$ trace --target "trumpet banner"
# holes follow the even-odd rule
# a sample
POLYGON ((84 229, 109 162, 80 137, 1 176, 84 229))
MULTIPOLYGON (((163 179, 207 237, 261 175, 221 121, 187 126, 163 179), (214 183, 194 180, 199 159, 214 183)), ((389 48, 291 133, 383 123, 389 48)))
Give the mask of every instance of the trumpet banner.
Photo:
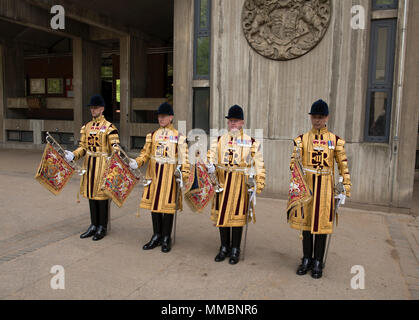
POLYGON ((123 204, 139 180, 130 170, 128 166, 123 162, 118 154, 114 153, 108 161, 108 166, 104 173, 103 180, 104 180, 102 189, 106 195, 110 197, 115 203, 118 207, 122 207, 123 204))
POLYGON ((209 176, 205 165, 199 162, 195 163, 197 164, 191 166, 191 172, 188 180, 185 185, 185 189, 186 191, 184 195, 186 201, 193 211, 200 212, 209 204, 213 197, 215 192, 214 187, 209 176))
POLYGON ((301 207, 312 200, 312 192, 305 181, 303 172, 301 164, 298 162, 293 162, 292 167, 290 185, 288 197, 287 213, 289 214, 291 210, 292 210, 298 207, 301 207))
POLYGON ((42 157, 41 162, 36 173, 35 178, 38 182, 55 195, 59 194, 70 179, 75 171, 65 160, 53 147, 50 143, 47 143, 42 157))

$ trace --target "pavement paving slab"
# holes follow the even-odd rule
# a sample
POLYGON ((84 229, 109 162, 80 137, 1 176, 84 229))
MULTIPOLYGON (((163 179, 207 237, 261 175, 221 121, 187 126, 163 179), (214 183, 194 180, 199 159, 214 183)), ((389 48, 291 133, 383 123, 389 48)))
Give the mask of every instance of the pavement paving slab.
POLYGON ((419 240, 417 216, 346 208, 341 208, 338 225, 332 239, 323 278, 316 280, 307 275, 298 277, 295 272, 302 255, 302 247, 298 232, 287 225, 285 211, 287 201, 258 197, 256 213, 257 223, 249 225, 245 259, 233 266, 226 261, 217 263, 213 260, 219 249, 219 234, 209 218, 209 207, 201 213, 194 213, 187 206, 178 216, 176 243, 168 254, 162 253, 159 248, 147 252, 140 248, 150 239, 152 230, 150 213, 141 209, 140 218, 136 216, 142 188, 137 186, 121 209, 112 204, 111 210, 112 228, 108 235, 100 241, 78 238, 90 224, 88 202, 85 198, 77 205, 76 196, 79 186, 78 176, 74 176, 60 195, 55 196, 41 186, 34 178, 42 153, 35 150, 0 150, 0 299, 140 299, 180 299, 184 300, 207 299, 223 300, 238 299, 264 300, 347 299, 388 299, 419 299, 419 240), (51 268, 56 265, 63 266, 65 273, 65 289, 51 289, 51 268), (364 272, 364 286, 353 279, 364 272))

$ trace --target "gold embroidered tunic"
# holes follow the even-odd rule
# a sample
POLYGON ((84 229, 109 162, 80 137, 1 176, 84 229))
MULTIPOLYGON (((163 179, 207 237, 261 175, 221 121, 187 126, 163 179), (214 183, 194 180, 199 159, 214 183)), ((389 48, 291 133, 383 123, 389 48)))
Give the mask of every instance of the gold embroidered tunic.
POLYGON ((265 182, 265 170, 263 158, 259 142, 240 131, 228 132, 211 143, 211 147, 207 155, 209 163, 216 164, 216 172, 220 186, 225 189, 221 193, 217 193, 213 200, 211 214, 211 220, 215 221, 217 227, 238 227, 246 224, 246 218, 249 196, 247 192, 248 188, 246 184, 248 178, 247 174, 252 165, 252 159, 256 175, 255 179, 256 183, 256 193, 261 193, 264 188, 265 182))
POLYGON ((291 227, 298 230, 309 231, 314 234, 330 234, 333 232, 334 210, 334 161, 337 162, 340 174, 343 178, 343 182, 346 192, 346 196, 350 197, 351 184, 346 154, 344 146, 346 141, 328 131, 327 126, 319 130, 314 129, 298 137, 294 141, 294 148, 291 163, 295 160, 297 147, 301 148, 302 160, 302 164, 305 169, 306 175, 305 174, 306 181, 313 194, 313 200, 308 203, 302 208, 298 208, 291 211, 288 218, 291 227))
MULTIPOLYGON (((187 181, 190 171, 188 157, 188 149, 186 137, 179 134, 178 130, 174 129, 172 125, 165 127, 161 127, 152 133, 147 134, 145 144, 139 155, 136 159, 138 166, 140 167, 149 161, 146 173, 146 178, 152 180, 151 184, 145 187, 143 193, 140 207, 155 212, 174 214, 176 211, 176 179, 174 175, 177 165, 181 163, 181 169, 184 183, 187 181)), ((179 209, 182 210, 182 199, 180 189, 179 192, 179 209)))
POLYGON ((113 150, 117 151, 118 147, 113 144, 119 144, 119 137, 117 128, 102 116, 95 118, 81 128, 80 133, 81 134, 79 146, 74 152, 75 157, 75 161, 85 156, 83 167, 86 171, 84 175, 82 176, 80 186, 80 192, 85 198, 96 200, 105 200, 110 198, 101 191, 101 189, 103 182, 103 175, 107 165, 107 157, 111 154, 113 150))

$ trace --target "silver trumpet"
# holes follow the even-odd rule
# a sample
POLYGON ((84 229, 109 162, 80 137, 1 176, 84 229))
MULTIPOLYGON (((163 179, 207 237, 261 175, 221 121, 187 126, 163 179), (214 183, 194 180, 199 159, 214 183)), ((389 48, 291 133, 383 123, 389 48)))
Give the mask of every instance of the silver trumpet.
MULTIPOLYGON (((335 218, 339 208, 341 205, 341 201, 337 196, 340 194, 346 194, 346 192, 343 183, 343 177, 339 176, 338 184, 335 187, 334 194, 335 192, 335 199, 334 216, 333 222, 335 222, 336 218, 335 218)), ((327 244, 323 261, 323 268, 325 267, 327 259, 329 249, 332 236, 332 234, 330 234, 326 237, 328 237, 327 242, 327 244)))
MULTIPOLYGON (((215 192, 218 193, 222 192, 224 190, 219 184, 218 178, 216 172, 216 171, 212 173, 209 173, 209 177, 214 187, 215 192)), ((205 165, 205 161, 201 156, 201 155, 199 151, 200 149, 201 151, 202 147, 198 148, 198 149, 196 157, 200 157, 199 158, 205 165)), ((198 136, 196 136, 197 143, 200 144, 200 137, 198 136)), ((210 163, 210 165, 214 165, 212 164, 210 163)))
POLYGON ((181 194, 181 190, 183 187, 183 175, 181 170, 181 166, 182 165, 178 164, 175 170, 174 174, 176 181, 177 188, 176 189, 176 204, 174 217, 173 230, 173 244, 175 244, 176 238, 177 215, 177 213, 179 209, 179 195, 181 194))
POLYGON ((134 169, 130 168, 129 164, 131 159, 127 154, 122 148, 120 145, 116 144, 113 145, 117 151, 113 151, 115 152, 119 151, 119 155, 122 161, 127 165, 129 169, 135 176, 143 186, 147 186, 151 184, 152 180, 145 177, 144 176, 141 171, 140 168, 134 169))
MULTIPOLYGON (((46 132, 46 141, 65 159, 65 150, 53 137, 49 132, 46 132)), ((85 174, 86 170, 81 167, 73 160, 69 162, 68 162, 71 167, 77 171, 78 175, 80 175, 80 176, 85 174)))
POLYGON ((209 176, 214 187, 216 193, 220 193, 224 190, 219 184, 219 183, 216 171, 212 172, 214 173, 209 174, 209 176))
POLYGON ((251 206, 252 202, 255 204, 256 190, 256 183, 255 179, 256 173, 253 164, 253 159, 251 159, 251 167, 246 174, 247 178, 246 185, 248 189, 248 200, 246 216, 246 223, 245 234, 243 250, 242 259, 243 261, 245 257, 247 238, 248 228, 248 224, 249 216, 252 220, 253 216, 253 210, 251 206), (249 190, 253 190, 254 191, 249 191, 249 190))

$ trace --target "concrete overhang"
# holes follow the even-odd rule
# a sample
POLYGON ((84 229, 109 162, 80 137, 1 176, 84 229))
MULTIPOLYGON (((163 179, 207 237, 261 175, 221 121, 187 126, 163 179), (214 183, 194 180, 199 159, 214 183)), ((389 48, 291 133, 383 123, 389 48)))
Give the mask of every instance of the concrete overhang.
POLYGON ((173 24, 174 0, 121 0, 119 1, 111 0, 22 0, 17 2, 23 2, 43 9, 49 11, 53 5, 62 5, 66 13, 66 17, 91 26, 105 30, 119 36, 130 35, 146 40, 158 39, 164 42, 170 42, 173 37, 173 24))
MULTIPOLYGON (((64 30, 53 30, 50 25, 50 23, 52 16, 49 11, 29 3, 29 2, 23 0, 19 1, 13 0, 0 0, 0 19, 5 21, 23 26, 40 30, 57 35, 62 37, 79 38, 89 39, 90 33, 89 25, 70 19, 66 19, 65 28, 64 30)), ((4 30, 1 32, 8 32, 8 30, 4 30)))

